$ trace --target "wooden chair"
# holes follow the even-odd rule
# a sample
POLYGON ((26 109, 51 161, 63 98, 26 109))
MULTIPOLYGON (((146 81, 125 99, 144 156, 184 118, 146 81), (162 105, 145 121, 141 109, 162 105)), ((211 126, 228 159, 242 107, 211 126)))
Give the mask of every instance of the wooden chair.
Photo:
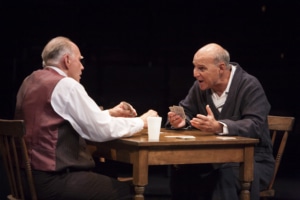
POLYGON ((35 188, 33 181, 32 173, 30 163, 27 152, 27 148, 24 139, 25 131, 24 120, 10 120, 0 119, 0 150, 6 171, 10 187, 11 193, 6 197, 10 200, 25 200, 25 187, 28 187, 31 195, 31 200, 36 200, 37 198, 35 188), (24 165, 25 169, 26 179, 26 183, 22 179, 22 174, 21 165, 24 165))
POLYGON ((266 199, 271 197, 274 198, 275 196, 275 191, 273 187, 274 182, 279 168, 282 156, 284 152, 289 132, 291 132, 292 131, 295 118, 294 117, 276 116, 269 115, 268 117, 268 121, 269 127, 271 134, 273 147, 275 158, 275 168, 273 176, 271 181, 267 189, 260 192, 260 195, 261 199, 266 199), (279 145, 274 145, 277 144, 279 145))

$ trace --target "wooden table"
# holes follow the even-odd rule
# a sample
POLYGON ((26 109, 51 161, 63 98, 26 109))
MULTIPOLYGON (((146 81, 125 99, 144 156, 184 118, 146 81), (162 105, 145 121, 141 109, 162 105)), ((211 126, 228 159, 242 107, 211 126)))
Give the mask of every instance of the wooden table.
POLYGON ((135 187, 135 200, 143 200, 145 187, 148 183, 148 166, 153 165, 189 164, 196 163, 213 163, 236 162, 241 163, 240 168, 240 177, 242 188, 240 199, 246 200, 250 200, 250 194, 249 190, 253 176, 254 146, 258 141, 258 139, 247 138, 243 137, 230 137, 224 136, 222 137, 209 133, 202 132, 198 130, 171 130, 161 129, 160 140, 155 142, 148 142, 147 129, 144 130, 132 137, 119 139, 107 142, 97 143, 88 143, 96 148, 96 155, 105 158, 132 164, 133 166, 133 183, 135 187), (168 136, 183 136, 188 135, 195 136, 195 139, 184 139, 168 136))

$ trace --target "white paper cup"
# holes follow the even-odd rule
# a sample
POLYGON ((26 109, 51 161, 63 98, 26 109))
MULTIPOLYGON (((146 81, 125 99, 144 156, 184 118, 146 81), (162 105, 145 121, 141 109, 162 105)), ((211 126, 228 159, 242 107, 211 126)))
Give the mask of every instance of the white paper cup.
POLYGON ((161 127, 162 117, 149 117, 147 118, 148 128, 148 141, 159 141, 160 131, 161 127))

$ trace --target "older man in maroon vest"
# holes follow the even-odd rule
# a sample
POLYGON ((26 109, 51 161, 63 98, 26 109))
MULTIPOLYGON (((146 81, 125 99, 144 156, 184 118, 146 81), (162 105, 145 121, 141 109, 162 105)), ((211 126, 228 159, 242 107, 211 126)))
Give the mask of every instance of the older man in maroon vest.
POLYGON ((81 62, 83 58, 77 45, 66 37, 56 37, 49 41, 42 52, 43 68, 34 72, 24 80, 18 92, 15 117, 17 119, 24 119, 26 126, 26 134, 25 138, 28 149, 28 153, 33 171, 34 181, 36 186, 38 198, 43 200, 54 199, 73 199, 93 199, 97 200, 102 199, 127 199, 131 198, 130 186, 124 183, 119 182, 115 179, 90 171, 96 166, 91 155, 87 150, 85 140, 96 141, 101 142, 132 135, 138 132, 143 128, 147 126, 146 120, 148 116, 157 116, 157 111, 151 110, 136 118, 136 111, 132 106, 122 102, 114 108, 102 111, 99 107, 89 96, 82 85, 79 83, 81 74, 84 68, 81 62))

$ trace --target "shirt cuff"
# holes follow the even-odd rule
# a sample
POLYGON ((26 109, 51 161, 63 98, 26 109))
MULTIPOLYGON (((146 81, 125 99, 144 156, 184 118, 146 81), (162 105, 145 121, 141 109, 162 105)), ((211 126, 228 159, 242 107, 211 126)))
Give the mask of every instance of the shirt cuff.
POLYGON ((223 132, 221 133, 216 133, 219 135, 228 135, 229 133, 228 129, 227 124, 226 124, 222 122, 218 121, 219 123, 223 125, 223 132))

